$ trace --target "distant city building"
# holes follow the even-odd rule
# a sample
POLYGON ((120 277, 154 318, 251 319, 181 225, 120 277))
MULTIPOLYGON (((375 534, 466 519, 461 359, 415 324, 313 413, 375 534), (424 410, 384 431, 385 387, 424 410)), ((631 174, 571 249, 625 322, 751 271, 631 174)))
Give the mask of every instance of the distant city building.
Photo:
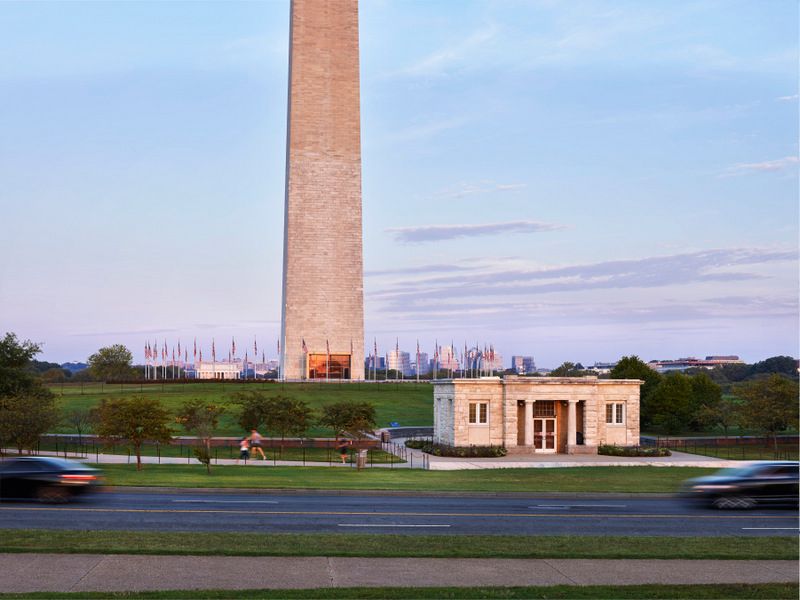
POLYGON ((609 374, 613 368, 615 368, 617 364, 616 362, 612 363, 608 362, 595 362, 593 366, 587 369, 599 374, 609 374))
POLYGON ((504 369, 502 355, 494 351, 485 353, 487 354, 484 357, 484 369, 490 371, 501 371, 504 369))
MULTIPOLYGON (((419 352, 419 374, 427 374, 431 372, 431 367, 430 362, 428 357, 428 353, 424 352, 419 352)), ((417 375, 417 359, 416 354, 411 357, 411 368, 412 374, 417 375)))
POLYGON ((440 352, 438 370, 455 371, 459 371, 459 365, 458 350, 450 346, 442 346, 440 352))
POLYGON ((511 366, 517 374, 521 375, 535 372, 536 368, 533 356, 524 356, 514 355, 511 360, 512 364, 511 366))
POLYGON ((648 363, 649 367, 659 372, 682 371, 693 368, 699 368, 712 369, 715 367, 728 364, 745 364, 737 355, 725 355, 723 356, 714 355, 710 356, 706 356, 704 360, 693 357, 681 358, 674 360, 653 360, 648 363))
POLYGON ((388 353, 388 369, 401 373, 404 375, 412 375, 411 368, 410 353, 398 350, 393 350, 388 353))
POLYGON ((365 371, 379 370, 384 370, 386 367, 386 362, 385 357, 381 356, 376 357, 374 356, 368 356, 365 360, 365 371))

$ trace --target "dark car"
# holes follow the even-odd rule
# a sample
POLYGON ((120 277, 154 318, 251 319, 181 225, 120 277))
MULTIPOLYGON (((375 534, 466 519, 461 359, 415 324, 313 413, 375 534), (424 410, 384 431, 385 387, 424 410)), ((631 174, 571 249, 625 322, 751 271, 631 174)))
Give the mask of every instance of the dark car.
POLYGON ((0 499, 19 498, 34 498, 47 502, 65 502, 76 496, 98 488, 102 480, 100 471, 77 462, 53 457, 20 457, 0 461, 0 499))
POLYGON ((713 475, 686 480, 682 488, 682 495, 691 500, 719 508, 751 508, 757 505, 782 504, 798 506, 798 473, 800 469, 800 463, 793 461, 756 462, 739 468, 724 469, 713 475))

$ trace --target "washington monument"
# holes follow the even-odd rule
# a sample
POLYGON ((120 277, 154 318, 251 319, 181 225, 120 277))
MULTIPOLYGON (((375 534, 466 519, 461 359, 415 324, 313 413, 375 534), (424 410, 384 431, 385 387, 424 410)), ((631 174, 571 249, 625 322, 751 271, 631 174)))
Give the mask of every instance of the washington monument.
POLYGON ((285 379, 364 379, 363 282, 358 17, 358 0, 291 0, 289 69, 281 353, 281 377, 285 379))

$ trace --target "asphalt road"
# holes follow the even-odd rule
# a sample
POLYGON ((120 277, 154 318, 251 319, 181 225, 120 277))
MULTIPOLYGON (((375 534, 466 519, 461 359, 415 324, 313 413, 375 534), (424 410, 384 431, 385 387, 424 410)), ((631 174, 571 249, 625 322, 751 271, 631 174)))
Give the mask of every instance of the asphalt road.
POLYGON ((798 511, 789 509, 762 509, 746 511, 721 511, 690 506, 675 498, 615 498, 610 496, 549 498, 367 495, 358 495, 218 493, 186 490, 179 492, 156 492, 134 493, 106 492, 65 505, 12 502, 0 502, 0 528, 39 528, 91 530, 277 532, 310 533, 325 532, 431 534, 581 535, 714 536, 750 535, 755 536, 790 535, 798 533, 798 511))

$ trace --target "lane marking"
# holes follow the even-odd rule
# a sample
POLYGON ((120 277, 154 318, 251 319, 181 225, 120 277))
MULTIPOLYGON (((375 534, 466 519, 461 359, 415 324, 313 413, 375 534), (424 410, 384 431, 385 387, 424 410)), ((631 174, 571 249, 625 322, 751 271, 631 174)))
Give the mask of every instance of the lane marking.
POLYGON ((800 528, 780 528, 760 527, 743 527, 742 530, 787 530, 800 531, 800 528))
POLYGON ((541 505, 529 506, 528 508, 534 509, 535 508, 575 508, 626 508, 628 505, 612 504, 550 504, 546 505, 541 505))
POLYGON ((340 527, 387 527, 385 528, 393 527, 416 528, 448 528, 452 526, 448 524, 340 524, 337 525, 340 527))
MULTIPOLYGON (((394 512, 358 511, 257 511, 209 509, 129 509, 70 507, 8 507, 2 506, 0 511, 29 511, 123 513, 206 514, 273 515, 316 516, 397 516, 454 517, 537 518, 552 518, 552 513, 457 513, 435 512, 394 512)), ((648 519, 743 520, 761 520, 790 519, 795 520, 797 516, 763 515, 714 515, 607 513, 565 513, 561 517, 578 519, 597 518, 622 519, 648 519)))
POLYGON ((256 500, 216 500, 194 499, 182 499, 178 500, 170 500, 174 503, 199 503, 222 504, 278 504, 278 501, 256 500))

